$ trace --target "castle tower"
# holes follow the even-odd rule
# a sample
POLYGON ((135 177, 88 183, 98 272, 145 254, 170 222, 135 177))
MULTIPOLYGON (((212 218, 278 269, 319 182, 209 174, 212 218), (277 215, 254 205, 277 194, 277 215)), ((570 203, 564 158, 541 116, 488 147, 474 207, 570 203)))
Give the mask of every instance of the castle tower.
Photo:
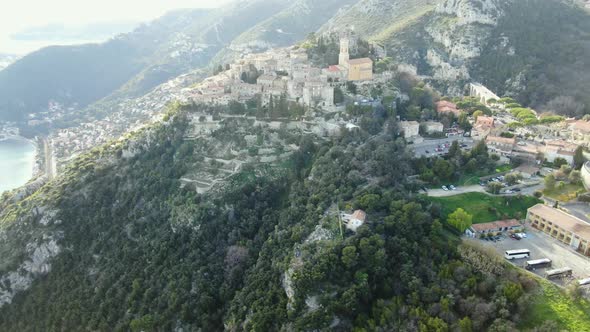
POLYGON ((349 40, 347 36, 344 36, 340 38, 340 47, 339 60, 338 65, 348 67, 348 63, 350 58, 349 55, 349 40))

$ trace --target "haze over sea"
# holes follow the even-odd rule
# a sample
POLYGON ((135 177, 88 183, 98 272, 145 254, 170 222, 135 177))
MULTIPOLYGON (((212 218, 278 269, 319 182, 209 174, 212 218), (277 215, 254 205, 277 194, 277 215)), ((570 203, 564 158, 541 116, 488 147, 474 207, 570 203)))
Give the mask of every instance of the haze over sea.
POLYGON ((0 141, 0 194, 7 190, 13 189, 23 185, 32 178, 34 166, 36 149, 33 143, 23 139, 10 139, 0 141))

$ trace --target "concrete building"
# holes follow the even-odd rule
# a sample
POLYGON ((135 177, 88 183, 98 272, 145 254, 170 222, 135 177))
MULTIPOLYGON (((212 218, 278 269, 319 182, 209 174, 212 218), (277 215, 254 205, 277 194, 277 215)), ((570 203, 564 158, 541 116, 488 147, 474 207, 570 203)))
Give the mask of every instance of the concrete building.
POLYGON ((490 222, 486 223, 474 224, 468 228, 465 232, 466 235, 472 237, 477 237, 484 236, 490 233, 494 233, 509 231, 522 230, 523 226, 515 218, 510 220, 505 220, 490 222))
POLYGON ((442 123, 433 121, 427 121, 420 124, 425 127, 424 128, 426 132, 426 133, 430 134, 437 133, 442 133, 444 129, 444 125, 442 123))
POLYGON ((511 156, 514 148, 516 144, 516 138, 508 138, 497 136, 486 136, 486 143, 489 149, 493 152, 498 154, 502 156, 511 156))
POLYGON ((416 121, 400 121, 400 128, 403 133, 405 139, 407 140, 411 140, 412 138, 419 137, 419 128, 420 124, 416 121))
POLYGON ((318 105, 325 106, 334 106, 334 88, 326 83, 319 81, 306 81, 303 87, 303 102, 305 105, 314 106, 318 105))
POLYGON ((561 242, 567 245, 583 255, 590 256, 590 225, 582 220, 561 210, 542 204, 538 204, 528 209, 527 216, 527 221, 530 222, 531 226, 542 231, 561 242))

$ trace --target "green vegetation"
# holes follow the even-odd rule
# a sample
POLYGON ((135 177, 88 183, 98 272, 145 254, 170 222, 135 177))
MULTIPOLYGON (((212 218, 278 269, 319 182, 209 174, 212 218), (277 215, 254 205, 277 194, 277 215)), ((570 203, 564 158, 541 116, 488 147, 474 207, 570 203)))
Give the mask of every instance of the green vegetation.
POLYGON ((473 216, 467 213, 461 208, 457 208, 453 213, 449 214, 447 218, 447 222, 452 226, 456 228, 459 232, 463 233, 468 228, 472 225, 473 216))
MULTIPOLYGON (((556 182, 553 186, 546 187, 543 191, 544 195, 558 201, 565 202, 575 199, 581 194, 585 193, 586 191, 583 185, 579 183, 576 184, 560 182, 556 182)), ((547 179, 550 175, 545 178, 547 179)), ((547 184, 547 180, 545 183, 547 184)))
MULTIPOLYGON (((0 330, 107 330, 124 331, 215 330, 258 331, 328 329, 339 316, 339 330, 411 330, 418 325, 422 331, 468 329, 483 330, 515 325, 517 314, 527 309, 531 281, 510 272, 479 249, 462 245, 442 220, 448 213, 443 210, 452 203, 436 206, 427 198, 407 194, 415 190, 411 155, 395 132, 396 117, 374 117, 373 113, 359 115, 361 123, 371 120, 374 136, 365 129, 346 133, 333 141, 319 141, 311 135, 292 135, 285 130, 277 133, 299 148, 283 166, 246 165, 223 186, 202 195, 187 187, 181 188, 179 178, 188 172, 212 166, 201 157, 222 143, 245 149, 242 128, 233 120, 208 139, 183 140, 190 131, 190 112, 214 112, 217 108, 192 105, 176 105, 163 124, 158 124, 77 158, 57 180, 18 204, 1 201, 0 224, 11 244, 1 243, 2 272, 13 270, 26 255, 27 244, 42 238, 43 231, 62 235, 58 244, 65 249, 51 261, 51 271, 0 309, 0 330), (370 221, 354 232, 340 232, 336 216, 326 212, 337 208, 366 209, 370 221), (41 206, 57 211, 45 227, 38 222, 42 215, 30 212, 41 206), (138 152, 131 156, 124 153, 133 147, 138 152)), ((505 209, 517 207, 521 198, 494 203, 505 209)))
POLYGON ((545 0, 524 0, 506 3, 502 11, 506 14, 501 16, 489 39, 482 49, 481 56, 474 62, 475 76, 500 96, 509 91, 517 94, 515 98, 520 104, 530 106, 536 109, 552 111, 560 115, 581 117, 590 112, 590 96, 586 93, 590 80, 590 73, 585 69, 590 67, 590 40, 586 37, 590 29, 590 20, 587 12, 570 2, 545 0), (509 86, 520 79, 522 83, 518 89, 514 90, 509 86))
POLYGON ((551 330, 584 331, 590 331, 590 302, 582 298, 576 299, 567 294, 561 289, 550 282, 539 278, 539 282, 541 287, 538 293, 531 298, 532 305, 526 312, 526 314, 517 326, 522 329, 528 329, 541 325, 548 320, 556 323, 556 326, 551 330))
POLYGON ((520 219, 526 217, 526 210, 530 207, 541 202, 536 198, 528 196, 507 196, 505 197, 493 196, 483 193, 466 193, 458 195, 443 197, 428 197, 427 199, 433 203, 437 204, 442 210, 442 215, 447 215, 462 207, 464 211, 473 216, 473 224, 481 223, 505 219, 514 218, 520 219))

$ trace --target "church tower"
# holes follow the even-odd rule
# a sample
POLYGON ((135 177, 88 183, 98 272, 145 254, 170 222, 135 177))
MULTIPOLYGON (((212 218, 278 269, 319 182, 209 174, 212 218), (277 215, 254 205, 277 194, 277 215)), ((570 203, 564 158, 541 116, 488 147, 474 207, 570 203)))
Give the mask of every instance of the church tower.
POLYGON ((348 63, 350 58, 349 55, 349 40, 347 36, 342 36, 340 39, 340 47, 339 60, 338 64, 341 66, 348 67, 348 63))

